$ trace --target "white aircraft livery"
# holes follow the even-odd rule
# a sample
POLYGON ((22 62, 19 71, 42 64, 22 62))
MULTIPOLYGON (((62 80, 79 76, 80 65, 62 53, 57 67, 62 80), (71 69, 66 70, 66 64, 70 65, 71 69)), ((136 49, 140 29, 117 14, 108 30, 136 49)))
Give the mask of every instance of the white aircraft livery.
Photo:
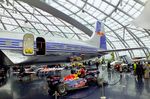
POLYGON ((0 50, 11 60, 13 64, 25 64, 44 63, 51 63, 64 62, 76 60, 82 60, 91 58, 104 55, 108 53, 108 52, 117 51, 123 51, 128 50, 141 49, 145 47, 135 48, 120 49, 114 50, 107 50, 106 41, 106 36, 104 32, 104 25, 99 21, 96 22, 96 27, 95 31, 89 40, 85 41, 81 41, 63 38, 49 37, 33 35, 34 34, 19 33, 15 33, 11 32, 3 31, 0 32, 0 50), (45 55, 37 55, 42 48, 42 53, 45 52, 44 54, 45 55), (25 36, 26 34, 26 38, 25 36))

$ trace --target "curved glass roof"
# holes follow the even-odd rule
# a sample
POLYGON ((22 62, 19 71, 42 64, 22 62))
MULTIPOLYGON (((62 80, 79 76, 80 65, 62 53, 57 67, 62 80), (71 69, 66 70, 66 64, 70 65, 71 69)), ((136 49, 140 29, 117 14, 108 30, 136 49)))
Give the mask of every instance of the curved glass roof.
MULTIPOLYGON (((82 24, 92 31, 94 30, 94 25, 97 20, 101 20, 105 25, 105 30, 107 38, 108 48, 109 49, 129 48, 136 47, 144 46, 149 47, 150 45, 150 31, 130 25, 129 22, 131 21, 141 14, 141 10, 142 11, 147 0, 36 0, 45 3, 54 8, 62 12, 81 23, 82 24)), ((18 1, 20 0, 1 0, 0 7, 0 28, 1 30, 5 30, 17 32, 25 32, 49 36, 62 37, 68 38, 71 39, 75 39, 84 40, 89 39, 89 35, 72 25, 59 18, 55 17, 51 14, 33 6, 27 4, 23 2, 21 2, 25 0, 18 1)), ((144 57, 149 55, 149 51, 148 49, 144 49, 142 50, 128 51, 124 52, 120 52, 116 53, 117 56, 124 55, 129 55, 131 57, 137 57, 139 56, 144 57)))

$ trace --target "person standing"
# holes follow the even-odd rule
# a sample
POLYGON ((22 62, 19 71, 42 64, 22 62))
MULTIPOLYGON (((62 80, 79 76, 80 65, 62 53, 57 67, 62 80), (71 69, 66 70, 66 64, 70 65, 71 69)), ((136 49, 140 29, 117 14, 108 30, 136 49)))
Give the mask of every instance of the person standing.
POLYGON ((21 82, 25 74, 25 68, 22 66, 20 66, 19 77, 19 79, 21 82))
POLYGON ((139 61, 136 68, 136 72, 137 78, 138 80, 142 79, 144 74, 144 70, 142 64, 141 65, 139 61))
POLYGON ((133 74, 136 75, 136 70, 138 61, 137 63, 136 61, 133 65, 133 74))
POLYGON ((148 62, 146 62, 144 66, 145 66, 144 71, 144 78, 148 78, 147 79, 149 78, 150 69, 148 65, 148 62))
POLYGON ((91 66, 91 60, 89 60, 88 63, 89 66, 91 66))
POLYGON ((120 78, 122 78, 122 75, 123 69, 122 65, 120 65, 119 70, 120 74, 120 78))
POLYGON ((99 65, 99 62, 97 60, 95 64, 97 69, 98 69, 99 65))
POLYGON ((108 61, 107 66, 107 70, 109 71, 111 67, 110 62, 111 61, 108 61))

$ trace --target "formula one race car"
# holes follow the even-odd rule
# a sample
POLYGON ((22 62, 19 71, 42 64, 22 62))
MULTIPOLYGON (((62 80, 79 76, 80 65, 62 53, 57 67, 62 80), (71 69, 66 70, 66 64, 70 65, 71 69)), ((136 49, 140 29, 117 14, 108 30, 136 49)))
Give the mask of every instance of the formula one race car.
POLYGON ((71 90, 82 89, 80 88, 85 88, 92 85, 98 85, 98 86, 102 84, 98 82, 98 76, 99 72, 97 70, 95 71, 86 71, 84 76, 83 74, 82 76, 82 73, 84 73, 82 68, 81 73, 78 73, 70 74, 62 78, 59 76, 51 76, 47 77, 47 80, 49 88, 50 89, 49 92, 54 93, 56 90, 59 94, 60 95, 64 95, 67 91, 71 90))

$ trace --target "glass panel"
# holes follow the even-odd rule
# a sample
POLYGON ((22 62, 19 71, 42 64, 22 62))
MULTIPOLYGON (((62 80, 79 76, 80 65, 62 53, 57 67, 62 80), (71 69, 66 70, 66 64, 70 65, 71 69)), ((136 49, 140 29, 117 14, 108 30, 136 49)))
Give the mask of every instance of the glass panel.
MULTIPOLYGON (((144 6, 139 3, 135 2, 140 1, 144 3, 147 1, 145 0, 124 0, 119 4, 118 9, 114 10, 120 0, 87 0, 87 4, 85 0, 42 0, 44 1, 51 6, 66 14, 67 15, 76 20, 87 27, 93 31, 96 28, 94 28, 96 20, 102 20, 105 24, 107 26, 105 30, 107 36, 117 48, 124 48, 124 46, 118 38, 113 32, 115 32, 121 37, 126 40, 130 47, 137 46, 139 45, 137 43, 127 30, 125 30, 125 35, 122 33, 124 32, 123 28, 127 25, 128 29, 138 37, 146 46, 150 46, 149 34, 142 29, 143 28, 138 28, 131 25, 128 25, 130 21, 131 21, 135 18, 140 15, 142 10, 143 10, 144 6), (115 7, 111 6, 114 5, 115 7)), ((55 37, 64 37, 64 32, 70 38, 77 39, 79 38, 75 35, 75 33, 79 35, 83 40, 87 39, 90 37, 88 35, 70 24, 55 17, 49 13, 43 11, 37 8, 31 6, 25 3, 18 1, 19 2, 32 13, 27 12, 21 5, 19 5, 16 1, 14 6, 8 5, 6 3, 2 3, 3 6, 0 7, 0 17, 3 23, 4 23, 8 30, 17 31, 21 31, 23 30, 19 27, 19 23, 24 29, 25 27, 25 32, 34 32, 38 34, 37 30, 38 31, 43 34, 48 36, 52 36, 50 32, 53 32, 55 37), (15 8, 19 10, 23 15, 23 16, 18 12, 15 8), (13 19, 9 13, 11 13, 15 19, 16 20, 13 19), (29 21, 29 22, 25 19, 26 17, 29 21), (35 15, 38 19, 34 18, 35 15), (17 21, 18 23, 15 22, 17 21)), ((0 25, 0 29, 4 29, 2 23, 0 25)), ((13 0, 7 0, 12 3, 15 1, 13 0)), ((143 54, 142 50, 141 53, 136 55, 140 55, 143 54)), ((119 54, 125 54, 121 52, 120 52, 119 54)), ((126 53, 128 54, 128 50, 126 53)))

